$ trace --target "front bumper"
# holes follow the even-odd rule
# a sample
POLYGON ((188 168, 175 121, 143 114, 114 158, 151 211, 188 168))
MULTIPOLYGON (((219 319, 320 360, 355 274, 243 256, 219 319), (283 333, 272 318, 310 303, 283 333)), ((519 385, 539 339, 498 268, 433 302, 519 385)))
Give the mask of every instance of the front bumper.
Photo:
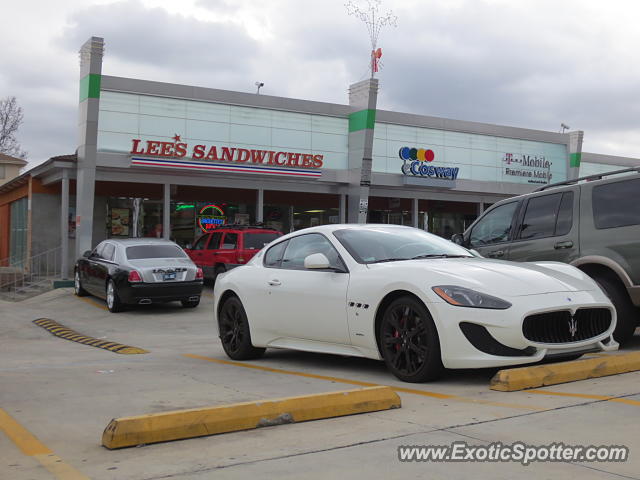
POLYGON ((128 304, 151 303, 160 303, 172 301, 195 299, 194 297, 200 297, 203 287, 203 281, 189 281, 185 282, 147 283, 130 284, 119 289, 118 293, 122 302, 128 304))
POLYGON ((429 304, 439 331, 443 364, 447 368, 474 368, 497 367, 533 363, 549 358, 598 351, 616 350, 619 346, 612 337, 616 322, 615 310, 608 299, 600 291, 584 291, 582 292, 565 292, 506 298, 513 304, 511 308, 504 310, 488 310, 450 306, 443 302, 429 304), (549 344, 531 341, 524 336, 522 327, 525 318, 530 315, 561 310, 569 310, 573 313, 580 308, 606 308, 611 311, 612 321, 608 329, 599 335, 581 341, 549 344), (480 344, 476 341, 470 342, 461 329, 461 324, 472 324, 482 327, 500 347, 485 348, 487 342, 480 344), (509 353, 507 355, 494 354, 501 352, 509 353))

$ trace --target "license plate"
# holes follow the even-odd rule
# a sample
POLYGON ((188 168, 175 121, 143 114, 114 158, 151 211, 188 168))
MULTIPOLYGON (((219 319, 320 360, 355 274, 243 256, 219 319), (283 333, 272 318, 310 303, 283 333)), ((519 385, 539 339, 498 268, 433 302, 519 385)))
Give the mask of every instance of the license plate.
POLYGON ((164 273, 163 276, 163 281, 168 281, 177 279, 176 278, 176 273, 164 273))

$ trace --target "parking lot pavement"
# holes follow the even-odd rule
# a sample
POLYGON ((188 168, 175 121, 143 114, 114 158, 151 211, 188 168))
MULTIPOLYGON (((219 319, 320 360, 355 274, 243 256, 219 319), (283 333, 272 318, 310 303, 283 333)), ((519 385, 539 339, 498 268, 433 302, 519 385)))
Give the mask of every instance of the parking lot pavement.
MULTIPOLYGON (((102 301, 92 297, 78 298, 65 288, 16 304, 0 303, 0 409, 51 453, 49 457, 30 453, 0 420, 5 433, 0 435, 0 478, 20 479, 73 478, 119 479, 192 478, 245 478, 251 474, 269 478, 323 478, 331 475, 364 478, 413 477, 446 478, 528 478, 532 476, 552 478, 639 478, 637 417, 640 412, 640 372, 607 377, 527 391, 506 393, 488 390, 489 382, 496 370, 450 372, 440 381, 424 384, 408 384, 395 380, 380 361, 287 351, 269 351, 263 359, 247 363, 228 361, 211 327, 213 298, 209 289, 197 309, 184 309, 177 304, 147 307, 119 314, 109 314, 102 301), (403 406, 399 409, 112 451, 100 446, 102 431, 112 418, 188 408, 342 390, 366 385, 390 385, 401 395, 403 406), (400 463, 397 454, 398 445, 440 445, 462 440, 477 446, 499 441, 505 444, 520 441, 538 446, 555 442, 586 445, 627 445, 632 452, 629 461, 622 463, 540 463, 524 467, 518 463, 400 463), (46 316, 82 334, 149 350, 146 354, 124 355, 58 338, 31 322, 46 316)), ((629 349, 640 349, 638 336, 629 349)))

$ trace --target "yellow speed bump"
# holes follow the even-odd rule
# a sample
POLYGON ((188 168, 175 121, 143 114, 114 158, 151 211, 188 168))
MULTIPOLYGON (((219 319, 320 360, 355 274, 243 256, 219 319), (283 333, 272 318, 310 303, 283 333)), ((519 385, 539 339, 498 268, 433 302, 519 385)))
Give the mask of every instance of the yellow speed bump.
POLYGON ((401 398, 389 387, 371 387, 359 389, 276 399, 271 399, 227 405, 174 411, 113 419, 103 432, 102 444, 109 449, 113 449, 183 439, 284 424, 397 408, 401 406, 401 398))
POLYGON ((490 389, 500 391, 514 391, 582 380, 592 378, 607 376, 640 370, 640 352, 629 353, 630 354, 611 355, 595 358, 542 365, 516 368, 498 371, 491 381, 490 389))
POLYGON ((47 318, 39 318, 32 322, 48 331, 53 335, 64 339, 106 350, 120 354, 142 354, 149 353, 147 350, 118 343, 83 335, 59 323, 47 318))

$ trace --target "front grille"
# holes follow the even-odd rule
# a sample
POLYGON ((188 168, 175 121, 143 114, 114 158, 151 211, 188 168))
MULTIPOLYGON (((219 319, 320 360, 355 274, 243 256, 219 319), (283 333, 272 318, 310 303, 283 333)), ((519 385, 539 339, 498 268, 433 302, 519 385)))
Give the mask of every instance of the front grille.
POLYGON ((611 313, 609 309, 603 308, 579 308, 573 317, 569 311, 557 311, 531 315, 525 318, 523 325, 523 335, 529 340, 541 343, 568 343, 586 340, 597 336, 605 332, 611 326, 611 313))

